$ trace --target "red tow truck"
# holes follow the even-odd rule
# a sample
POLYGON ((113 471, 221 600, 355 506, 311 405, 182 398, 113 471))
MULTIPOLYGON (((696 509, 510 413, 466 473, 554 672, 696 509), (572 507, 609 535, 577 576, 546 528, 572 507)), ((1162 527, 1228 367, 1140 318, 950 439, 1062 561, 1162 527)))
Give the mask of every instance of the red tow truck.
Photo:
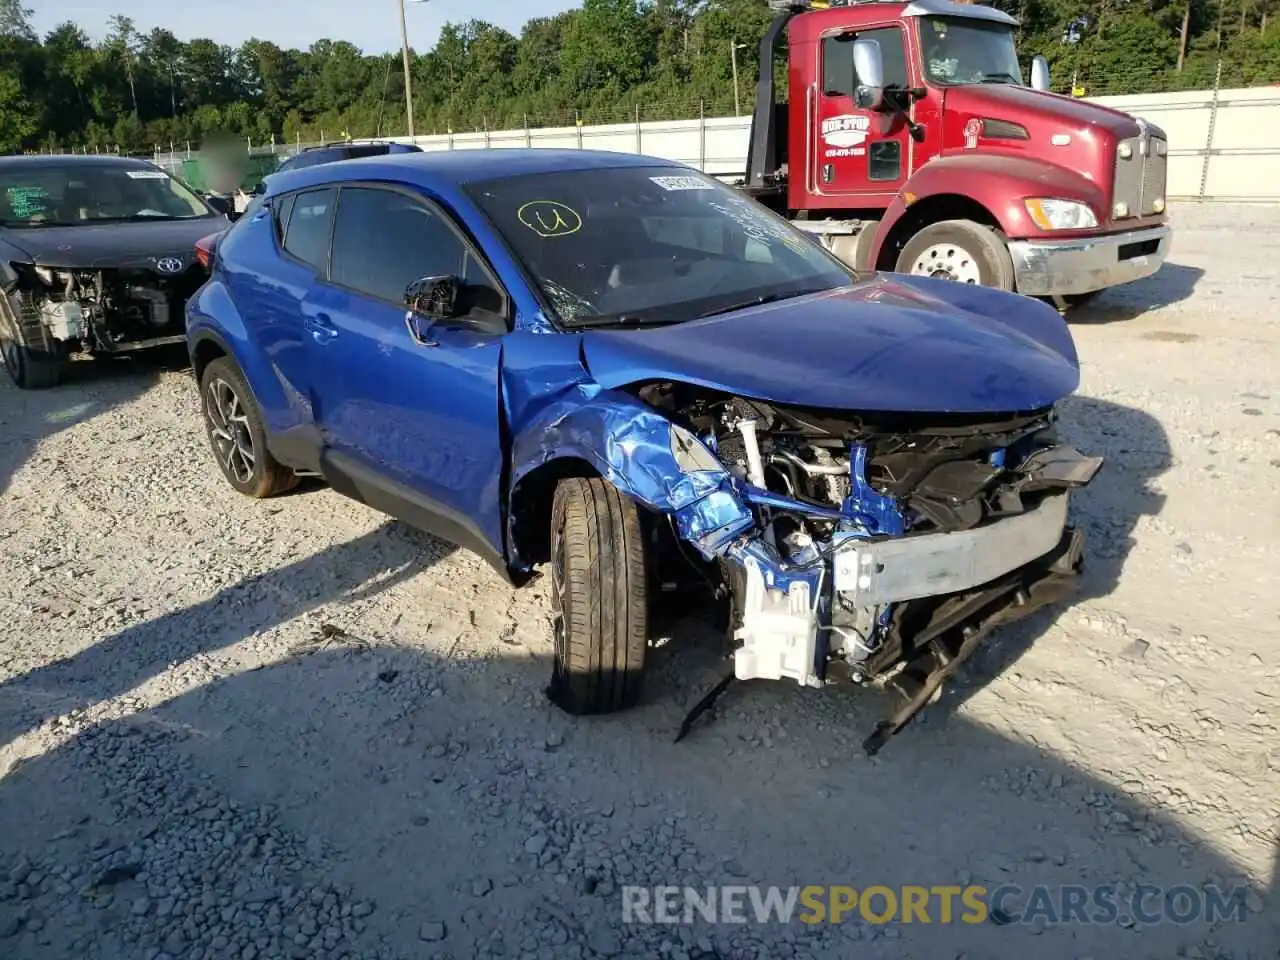
POLYGON ((737 185, 811 234, 853 267, 929 275, 1049 298, 1063 311, 1106 288, 1155 274, 1167 256, 1171 233, 1166 217, 1167 136, 1160 128, 1122 112, 1049 92, 1048 64, 1035 56, 1026 85, 1015 47, 1016 18, 995 8, 952 0, 889 2, 796 0, 770 4, 779 11, 763 37, 746 178, 737 185), (785 39, 790 102, 777 102, 773 66, 785 39))

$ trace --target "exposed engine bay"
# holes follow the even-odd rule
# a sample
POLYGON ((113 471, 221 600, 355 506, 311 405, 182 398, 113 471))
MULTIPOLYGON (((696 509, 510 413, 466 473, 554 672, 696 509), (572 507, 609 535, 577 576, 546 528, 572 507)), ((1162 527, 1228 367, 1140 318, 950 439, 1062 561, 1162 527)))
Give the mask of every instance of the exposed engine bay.
POLYGON ((996 415, 849 413, 795 408, 715 393, 680 383, 643 385, 634 394, 678 425, 671 442, 703 449, 673 451, 686 470, 712 469, 696 456, 711 451, 755 521, 727 545, 701 554, 716 569, 730 608, 733 679, 789 678, 804 686, 821 686, 842 676, 855 682, 886 682, 908 697, 908 706, 867 741, 871 753, 927 703, 987 630, 1068 594, 1081 565, 1082 535, 1067 524, 1068 490, 1088 484, 1103 463, 1057 441, 1053 408, 996 415))
POLYGON ((184 342, 184 306, 205 278, 198 269, 185 269, 184 260, 173 257, 156 261, 173 272, 167 274, 143 267, 99 269, 75 269, 19 266, 19 288, 10 295, 10 305, 30 338, 39 336, 32 327, 40 326, 47 350, 55 347, 62 356, 81 351, 97 354, 121 353, 184 342))

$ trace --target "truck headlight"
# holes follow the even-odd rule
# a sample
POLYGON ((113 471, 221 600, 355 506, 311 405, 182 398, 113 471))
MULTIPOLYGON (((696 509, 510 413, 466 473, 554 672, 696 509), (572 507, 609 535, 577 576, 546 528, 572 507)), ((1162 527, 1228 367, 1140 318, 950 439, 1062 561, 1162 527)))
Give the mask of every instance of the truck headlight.
POLYGON ((1049 198, 1035 198, 1024 200, 1025 207, 1032 220, 1042 229, 1047 231, 1055 230, 1092 228, 1098 226, 1097 218, 1087 204, 1069 200, 1049 198))
POLYGON ((726 469, 717 458, 698 437, 688 430, 673 423, 670 428, 670 439, 672 455, 678 467, 685 473, 693 473, 710 471, 722 472, 726 469))

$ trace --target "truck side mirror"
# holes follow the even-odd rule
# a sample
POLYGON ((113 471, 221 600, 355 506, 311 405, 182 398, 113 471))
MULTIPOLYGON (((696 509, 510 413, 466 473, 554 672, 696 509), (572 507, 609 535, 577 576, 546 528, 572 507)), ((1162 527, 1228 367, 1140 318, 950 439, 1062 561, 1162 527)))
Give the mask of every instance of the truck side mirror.
POLYGON ((1031 68, 1031 79, 1030 84, 1033 89, 1047 92, 1050 88, 1050 70, 1047 60, 1042 56, 1037 55, 1032 59, 1031 68))
POLYGON ((871 110, 880 110, 884 104, 884 68, 882 52, 878 40, 858 39, 853 43, 854 101, 858 107, 871 110))

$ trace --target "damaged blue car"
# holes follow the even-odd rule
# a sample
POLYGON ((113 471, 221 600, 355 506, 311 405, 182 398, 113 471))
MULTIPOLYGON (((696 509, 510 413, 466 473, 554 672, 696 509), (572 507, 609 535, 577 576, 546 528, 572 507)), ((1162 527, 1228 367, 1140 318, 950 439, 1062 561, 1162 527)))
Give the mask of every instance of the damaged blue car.
POLYGON ((211 448, 228 483, 251 498, 284 493, 304 475, 320 475, 334 490, 478 553, 517 586, 546 571, 556 627, 550 697, 574 715, 630 708, 641 696, 651 615, 668 598, 694 591, 723 615, 731 670, 704 703, 734 680, 765 678, 816 687, 842 680, 895 686, 906 702, 865 741, 873 752, 913 717, 991 628, 1068 594, 1081 569, 1082 535, 1067 522, 1070 491, 1090 482, 1102 463, 1055 438, 1056 405, 1078 387, 1078 357, 1065 321, 1049 306, 1021 296, 924 277, 857 274, 801 232, 736 190, 687 167, 650 157, 586 151, 499 150, 393 155, 287 172, 272 178, 262 205, 221 238, 207 282, 187 306, 188 338, 211 448))

